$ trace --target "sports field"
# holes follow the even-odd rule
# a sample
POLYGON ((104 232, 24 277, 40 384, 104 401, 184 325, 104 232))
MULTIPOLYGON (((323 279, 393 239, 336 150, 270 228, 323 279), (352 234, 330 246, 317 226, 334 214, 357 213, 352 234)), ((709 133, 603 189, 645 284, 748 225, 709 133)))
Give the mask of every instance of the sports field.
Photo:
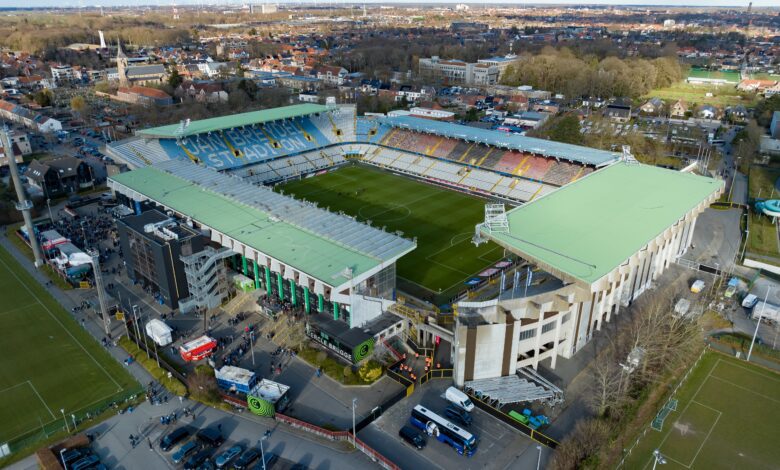
POLYGON ((780 460, 777 429, 780 422, 780 375, 726 355, 708 351, 677 393, 678 405, 665 419, 660 431, 649 429, 627 460, 625 469, 650 469, 653 465, 652 451, 658 448, 668 463, 661 467, 665 470, 684 469, 776 469, 780 460))
POLYGON ((107 354, 54 299, 51 295, 24 270, 8 252, 0 247, 0 330, 3 334, 0 344, 0 444, 40 432, 44 426, 49 434, 63 424, 63 411, 70 423, 74 413, 79 418, 86 412, 137 384, 121 365, 107 354))
POLYGON ((370 220, 374 227, 385 226, 388 231, 402 231, 406 238, 417 237, 417 249, 398 260, 397 268, 398 276, 433 293, 457 291, 465 288, 464 281, 501 259, 503 251, 497 244, 489 243, 476 247, 471 243, 475 225, 483 221, 485 200, 365 166, 348 166, 326 174, 288 183, 282 187, 285 193, 314 202, 333 211, 342 211, 363 221, 370 220))

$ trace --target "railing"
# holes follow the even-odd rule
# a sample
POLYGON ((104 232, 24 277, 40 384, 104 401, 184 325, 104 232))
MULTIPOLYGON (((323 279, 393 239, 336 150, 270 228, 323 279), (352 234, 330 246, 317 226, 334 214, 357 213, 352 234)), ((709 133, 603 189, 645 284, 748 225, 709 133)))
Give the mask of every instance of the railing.
POLYGON ((390 470, 401 470, 398 466, 378 452, 347 431, 330 431, 303 421, 278 413, 274 416, 277 421, 283 422, 294 428, 303 430, 327 439, 334 441, 352 441, 354 438, 355 447, 366 455, 373 461, 383 468, 390 470))

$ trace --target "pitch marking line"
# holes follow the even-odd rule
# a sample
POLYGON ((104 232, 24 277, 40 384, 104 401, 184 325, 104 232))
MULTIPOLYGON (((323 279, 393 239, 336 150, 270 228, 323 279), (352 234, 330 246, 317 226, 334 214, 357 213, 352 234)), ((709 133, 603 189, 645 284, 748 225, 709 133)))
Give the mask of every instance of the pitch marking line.
MULTIPOLYGON (((694 394, 683 409, 681 410, 679 415, 682 416, 689 407, 694 401, 698 394, 705 384, 715 369, 718 365, 722 359, 718 359, 718 360, 711 368, 704 379, 699 386, 694 394)), ((672 433, 673 426, 671 426, 662 440, 656 447, 658 449, 662 449, 663 445, 672 433)), ((651 459, 643 466, 643 470, 649 466, 653 459, 651 459)))
POLYGON ((11 313, 31 307, 37 304, 37 302, 33 302, 22 306, 16 307, 0 312, 0 315, 3 315, 11 313))
POLYGON ((29 384, 33 391, 49 412, 52 417, 52 418, 56 419, 56 417, 46 402, 41 396, 33 384, 29 379, 27 382, 29 384))
POLYGON ((717 425, 722 415, 720 411, 708 406, 702 404, 693 400, 692 399, 691 403, 696 403, 701 406, 705 406, 705 407, 717 412, 718 414, 715 420, 705 438, 700 445, 689 465, 686 466, 686 468, 690 468, 694 463, 699 454, 708 440, 711 434, 717 425))
POLYGON ((123 390, 121 386, 113 377, 87 350, 64 325, 50 310, 41 300, 19 277, 8 265, 1 257, 0 259, 0 263, 4 266, 7 271, 11 273, 14 277, 37 301, 46 311, 62 328, 81 348, 117 387, 119 391, 123 390))
MULTIPOLYGON (((73 414, 80 412, 85 409, 101 401, 105 400, 114 396, 116 392, 113 392, 108 395, 97 399, 90 403, 85 405, 80 408, 73 410, 69 410, 67 411, 73 414)), ((34 429, 36 429, 40 426, 35 426, 35 427, 21 433, 6 440, 8 442, 13 441, 29 433, 34 429)), ((45 426, 61 419, 55 416, 53 420, 43 423, 44 427, 45 426)))
POLYGON ((0 390, 0 394, 12 389, 19 387, 21 385, 23 385, 29 381, 24 381, 26 382, 21 382, 15 385, 10 386, 2 390, 0 390))
POLYGON ((712 375, 709 377, 726 383, 730 385, 768 400, 772 401, 776 403, 780 403, 780 400, 768 396, 755 391, 750 389, 736 384, 727 380, 721 378, 714 375, 712 375))
MULTIPOLYGON (((727 363, 727 366, 736 367, 745 370, 761 377, 767 379, 778 382, 780 382, 780 379, 766 375, 763 374, 757 371, 743 366, 739 364, 737 364, 727 363)), ((719 362, 723 359, 719 359, 718 362, 719 362)))

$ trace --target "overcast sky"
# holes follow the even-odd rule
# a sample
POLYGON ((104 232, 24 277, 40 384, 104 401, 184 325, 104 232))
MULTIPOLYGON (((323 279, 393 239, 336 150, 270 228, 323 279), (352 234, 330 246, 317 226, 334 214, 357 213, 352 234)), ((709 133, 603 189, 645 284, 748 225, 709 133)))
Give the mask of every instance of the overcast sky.
MULTIPOLYGON (((99 5, 105 6, 128 5, 147 5, 151 4, 164 5, 172 5, 174 0, 31 0, 0 0, 0 7, 4 8, 17 7, 30 8, 38 7, 42 8, 54 6, 63 7, 75 7, 82 6, 87 7, 99 5)), ((676 7, 685 6, 732 6, 747 7, 749 0, 737 2, 733 0, 682 0, 678 1, 662 0, 592 0, 586 4, 611 5, 667 5, 676 7)), ((237 5, 245 3, 266 3, 263 1, 256 1, 248 2, 232 0, 228 1, 213 2, 193 0, 175 0, 177 5, 190 4, 237 5)), ((585 5, 586 3, 574 0, 550 0, 548 1, 534 1, 533 4, 562 4, 585 5)), ((778 7, 778 0, 753 0, 753 6, 771 6, 778 7)), ((366 4, 381 4, 420 3, 403 0, 387 1, 367 0, 366 4)), ((301 4, 297 1, 267 2, 276 3, 301 4)), ((456 3, 449 1, 438 1, 432 0, 426 3, 456 3)), ((340 1, 332 2, 322 1, 318 4, 343 3, 340 1)), ((487 4, 491 5, 504 4, 490 0, 487 4)), ((519 5, 530 4, 530 2, 517 2, 510 2, 519 5)), ((478 8, 481 2, 471 3, 473 8, 478 8)), ((306 3, 313 3, 311 0, 306 3)))

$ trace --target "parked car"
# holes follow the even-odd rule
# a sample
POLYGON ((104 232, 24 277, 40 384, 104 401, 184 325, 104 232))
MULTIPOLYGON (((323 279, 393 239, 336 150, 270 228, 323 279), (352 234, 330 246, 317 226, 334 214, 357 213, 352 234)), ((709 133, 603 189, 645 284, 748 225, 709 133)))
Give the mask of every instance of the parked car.
POLYGON ((183 440, 190 435, 190 430, 185 427, 181 427, 166 435, 162 438, 160 443, 160 447, 162 451, 166 452, 172 449, 175 445, 183 440))
POLYGON ((236 460, 233 466, 236 470, 244 470, 248 468, 252 463, 260 457, 260 451, 254 448, 249 448, 236 460))
POLYGON ((77 461, 71 466, 67 467, 71 470, 84 470, 94 466, 99 463, 99 457, 95 455, 90 455, 77 461))
POLYGON ((243 451, 243 447, 240 445, 234 445, 227 450, 216 457, 215 462, 217 468, 221 468, 227 466, 229 462, 236 458, 243 451))
POLYGON ((255 465, 254 470, 268 470, 278 461, 279 457, 277 454, 270 452, 265 452, 265 466, 263 466, 263 461, 259 462, 255 465))
POLYGON ((207 428, 199 431, 198 430, 197 437, 200 441, 209 446, 216 448, 220 446, 224 441, 224 439, 219 430, 215 428, 207 428))
POLYGON ((410 426, 403 426, 399 431, 399 436, 408 443, 418 449, 422 449, 426 446, 426 441, 424 437, 418 432, 410 426))
POLYGON ((183 461, 190 455, 198 451, 201 447, 200 443, 195 440, 191 440, 180 447, 172 456, 172 461, 177 464, 183 461))
POLYGON ((469 426, 472 424, 473 420, 470 414, 466 411, 458 407, 453 405, 449 405, 445 410, 445 415, 449 418, 465 426, 469 426))
POLYGON ((193 455, 185 462, 184 466, 184 470, 195 470, 205 463, 211 455, 212 452, 211 449, 204 449, 193 455))

